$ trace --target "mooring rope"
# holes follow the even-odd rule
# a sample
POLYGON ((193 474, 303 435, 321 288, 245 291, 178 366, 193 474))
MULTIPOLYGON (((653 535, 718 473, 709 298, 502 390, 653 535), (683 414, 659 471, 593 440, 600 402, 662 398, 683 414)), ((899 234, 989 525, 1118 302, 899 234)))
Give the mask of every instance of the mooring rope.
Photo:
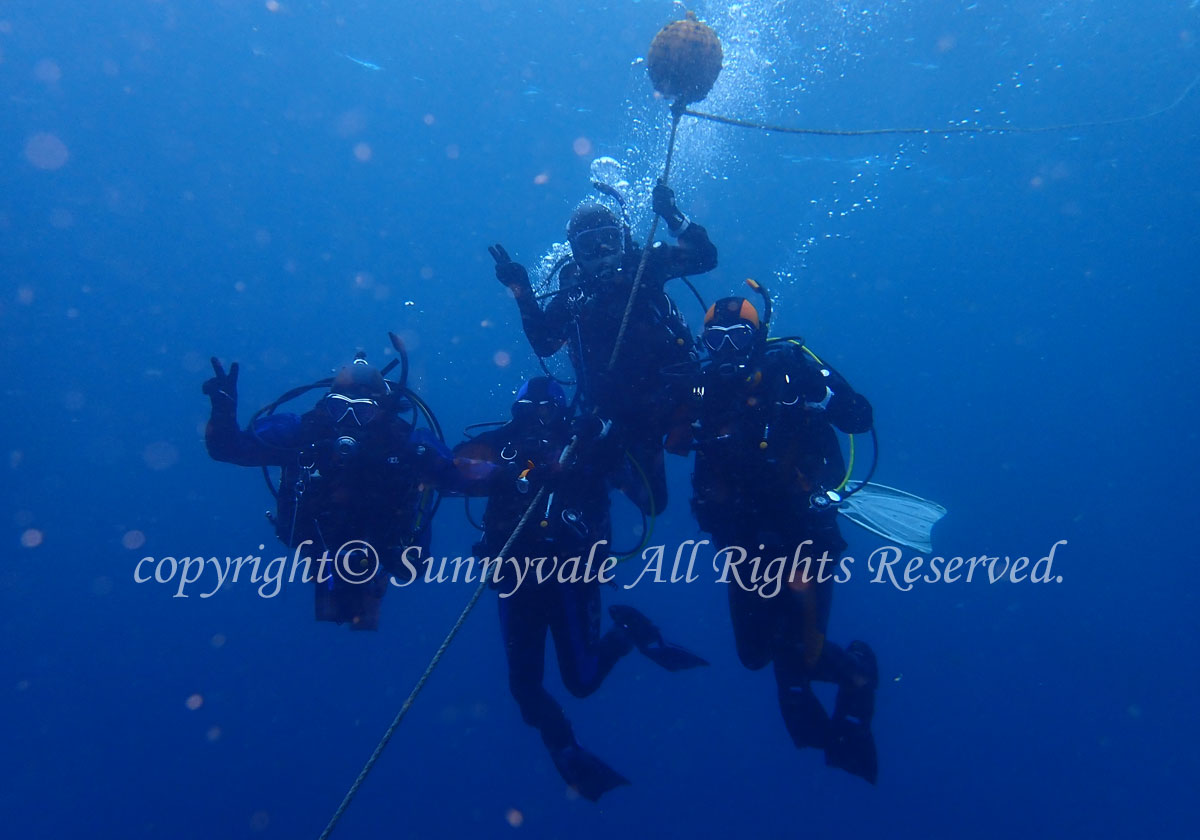
POLYGON ((685 115, 722 124, 779 133, 827 136, 925 135, 966 134, 1030 134, 1056 132, 1084 128, 1109 126, 1149 119, 1167 113, 1183 102, 1200 81, 1200 74, 1169 104, 1144 114, 1101 120, 1032 127, 1010 126, 985 126, 957 125, 938 128, 906 128, 840 129, 810 128, 773 125, 701 112, 688 109, 681 111, 685 115))
MULTIPOLYGON (((655 214, 641 257, 607 369, 612 371, 617 361, 647 262, 650 251, 653 245, 659 219, 655 214)), ((684 107, 677 103, 671 107, 672 121, 667 156, 661 183, 666 184, 669 180, 678 126, 683 115, 686 111, 684 107)))

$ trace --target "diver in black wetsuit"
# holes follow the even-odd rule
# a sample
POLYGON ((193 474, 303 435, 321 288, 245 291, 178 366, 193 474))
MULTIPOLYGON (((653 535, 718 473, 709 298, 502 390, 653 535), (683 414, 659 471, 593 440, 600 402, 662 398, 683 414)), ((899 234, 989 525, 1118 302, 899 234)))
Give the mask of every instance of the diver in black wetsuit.
POLYGON ((835 521, 845 465, 834 428, 847 433, 868 432, 873 422, 871 405, 838 374, 807 355, 799 340, 767 341, 767 323, 744 297, 720 299, 707 311, 702 341, 709 355, 696 390, 694 442, 693 508, 701 528, 711 533, 717 547, 737 546, 767 562, 777 557, 812 557, 778 585, 754 591, 747 563, 729 574, 729 601, 737 650, 743 665, 755 671, 773 662, 781 712, 795 746, 824 749, 826 762, 874 783, 877 776, 876 748, 870 728, 879 676, 874 654, 866 642, 854 641, 845 650, 826 639, 834 574, 846 545, 835 521), (810 686, 813 680, 838 684, 833 716, 828 715, 810 686), (831 559, 822 570, 819 560, 826 553, 831 559))
POLYGON ((378 629, 380 603, 387 590, 390 573, 405 581, 412 577, 400 559, 405 548, 416 545, 428 552, 435 485, 457 478, 447 448, 425 428, 417 428, 403 415, 412 409, 403 386, 389 381, 360 354, 351 365, 342 366, 315 407, 304 414, 272 413, 256 418, 247 429, 237 426, 237 362, 228 371, 213 357, 214 376, 202 386, 213 405, 205 436, 208 452, 213 459, 243 466, 277 466, 282 468, 275 525, 277 536, 300 556, 313 558, 308 573, 314 581, 316 620, 350 624, 355 631, 378 629), (340 548, 361 540, 367 547, 337 557, 340 548))
POLYGON ((607 208, 598 204, 583 204, 571 217, 567 232, 573 260, 561 269, 558 292, 544 310, 536 300, 525 268, 512 260, 500 244, 488 248, 496 262, 496 277, 511 290, 518 304, 526 336, 536 354, 546 358, 567 344, 579 387, 580 408, 611 420, 615 437, 648 477, 648 490, 628 472, 620 488, 648 515, 663 511, 667 501, 662 442, 667 434, 686 433, 686 421, 681 423, 681 407, 686 401, 686 377, 677 375, 696 359, 692 334, 663 285, 670 279, 710 271, 717 265, 717 252, 703 227, 688 220, 676 206, 673 191, 662 182, 653 189, 653 211, 664 219, 679 245, 656 243, 650 248, 636 301, 614 366, 610 362, 643 251, 634 244, 626 226, 607 208))
POLYGON ((503 566, 498 580, 500 619, 508 666, 510 690, 526 723, 538 729, 563 780, 592 802, 608 790, 630 782, 578 743, 563 710, 543 686, 546 632, 553 637, 563 684, 574 696, 585 697, 596 691, 618 660, 635 648, 663 667, 673 671, 707 664, 704 660, 666 641, 650 620, 632 607, 615 605, 608 609, 615 625, 601 635, 601 587, 595 577, 582 581, 583 573, 567 573, 562 565, 572 557, 594 558, 593 573, 609 554, 610 525, 607 477, 619 453, 606 423, 594 414, 572 419, 563 391, 551 378, 539 377, 524 383, 512 408, 512 422, 459 444, 453 452, 466 494, 488 496, 481 541, 474 550, 481 557, 497 558, 541 488, 546 491, 505 556, 527 564, 525 578, 519 581, 510 565, 503 566), (537 558, 549 558, 540 566, 544 581, 539 583, 537 558))

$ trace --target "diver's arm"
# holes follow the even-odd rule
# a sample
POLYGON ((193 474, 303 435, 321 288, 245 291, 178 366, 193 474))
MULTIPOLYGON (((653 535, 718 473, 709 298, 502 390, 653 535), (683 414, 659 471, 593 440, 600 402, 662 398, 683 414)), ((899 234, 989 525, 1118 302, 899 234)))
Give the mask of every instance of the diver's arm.
POLYGON ((220 411, 215 407, 206 429, 205 439, 207 449, 212 459, 242 466, 281 466, 292 461, 301 445, 301 418, 294 414, 275 414, 260 418, 249 429, 238 428, 235 414, 220 411))
POLYGON ((538 304, 531 286, 527 283, 523 288, 513 290, 521 316, 524 332, 534 352, 540 357, 546 357, 552 355, 562 347, 566 340, 566 327, 569 320, 569 314, 564 294, 556 295, 544 310, 538 304))
POLYGON ((494 433, 485 433, 454 446, 452 453, 452 462, 457 475, 449 494, 474 497, 490 496, 506 463, 499 455, 494 433))
POLYGON ((238 395, 237 386, 239 367, 237 362, 231 363, 228 371, 215 355, 211 360, 214 375, 203 383, 202 391, 210 400, 211 411, 205 432, 206 447, 211 457, 216 460, 239 463, 242 455, 241 431, 237 422, 238 395))
POLYGON ((662 242, 654 242, 649 259, 652 264, 652 270, 647 270, 646 274, 662 283, 674 278, 704 273, 712 270, 717 264, 717 249, 709 238, 705 228, 691 221, 678 235, 678 244, 673 246, 662 242))
POLYGON ((717 266, 717 249, 710 239, 705 228, 697 223, 690 223, 678 234, 675 258, 677 262, 676 268, 682 274, 696 274, 708 272, 717 266))
POLYGON ((238 426, 236 416, 236 405, 226 411, 214 400, 212 411, 205 430, 205 441, 208 454, 215 460, 236 463, 241 463, 243 454, 242 431, 238 426))
POLYGON ((548 356, 556 354, 566 341, 566 323, 570 317, 562 295, 556 295, 543 311, 540 305, 527 276, 523 283, 512 283, 509 289, 517 303, 517 311, 521 313, 521 325, 534 352, 540 356, 548 356))
POLYGON ((416 464, 416 470, 419 480, 434 484, 441 493, 453 494, 457 491, 462 480, 459 472, 456 468, 455 459, 449 448, 428 429, 418 428, 409 437, 410 452, 416 464))
POLYGON ((286 455, 294 456, 299 441, 301 422, 296 415, 284 414, 268 415, 257 420, 251 429, 242 430, 237 423, 238 394, 237 387, 239 367, 237 362, 232 362, 227 372, 217 356, 211 358, 214 375, 203 384, 201 391, 210 398, 211 412, 205 433, 206 448, 213 459, 245 466, 281 465, 287 460, 286 455))
POLYGON ((613 422, 595 413, 584 413, 571 420, 571 436, 569 445, 573 445, 572 457, 566 467, 573 473, 585 476, 602 476, 610 474, 619 464, 624 454, 618 435, 614 433, 613 422))
POLYGON ((873 410, 866 398, 856 392, 840 374, 821 365, 819 368, 825 381, 827 396, 823 398, 825 415, 831 424, 844 433, 851 434, 865 433, 871 429, 873 424, 873 410))
POLYGON ((544 312, 539 304, 528 277, 528 273, 524 266, 512 260, 502 245, 489 246, 489 252, 496 262, 495 273, 499 282, 509 289, 517 303, 526 336, 536 354, 540 357, 550 356, 559 350, 565 341, 565 309, 561 306, 555 307, 556 298, 544 312))
POLYGON ((653 189, 652 204, 654 212, 666 222, 669 231, 678 241, 678 246, 670 246, 660 243, 651 243, 651 258, 655 263, 654 276, 662 282, 675 277, 704 273, 717 267, 717 251, 703 227, 690 221, 677 207, 674 192, 661 180, 653 189))

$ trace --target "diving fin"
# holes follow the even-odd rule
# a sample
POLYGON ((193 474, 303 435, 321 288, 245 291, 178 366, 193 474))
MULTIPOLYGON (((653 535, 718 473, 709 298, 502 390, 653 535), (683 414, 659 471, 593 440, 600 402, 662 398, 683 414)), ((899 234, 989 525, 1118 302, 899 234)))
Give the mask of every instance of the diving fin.
POLYGON ((558 771, 568 786, 590 801, 595 802, 605 793, 619 786, 631 784, 628 780, 597 757, 575 742, 563 748, 552 752, 551 756, 558 771))
POLYGON ((661 640, 656 644, 639 649, 641 653, 666 670, 673 672, 709 665, 709 663, 701 657, 677 645, 661 640))
POLYGON ((615 624, 625 631, 633 643, 641 653, 661 667, 673 672, 708 665, 706 660, 680 646, 667 642, 662 638, 661 631, 644 614, 632 607, 621 605, 611 605, 608 610, 615 624))
POLYGON ((831 723, 829 739, 825 752, 825 765, 842 769, 873 784, 877 782, 877 753, 873 735, 867 726, 849 719, 834 719, 831 723))
POLYGON ((875 707, 875 695, 878 684, 878 667, 874 652, 864 641, 853 641, 846 649, 849 658, 854 661, 858 672, 857 678, 839 686, 825 754, 826 764, 843 769, 875 785, 877 777, 877 759, 876 746, 870 727, 875 707))
POLYGON ((841 514, 856 524, 891 541, 908 546, 928 554, 932 552, 932 528, 947 512, 946 508, 936 503, 886 485, 851 481, 846 484, 846 489, 850 494, 843 499, 838 509, 841 514))

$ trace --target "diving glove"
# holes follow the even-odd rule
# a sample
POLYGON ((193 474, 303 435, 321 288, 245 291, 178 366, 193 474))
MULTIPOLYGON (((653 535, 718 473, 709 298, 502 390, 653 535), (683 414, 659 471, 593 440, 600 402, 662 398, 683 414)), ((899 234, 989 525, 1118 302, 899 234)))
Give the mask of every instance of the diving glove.
POLYGON ((513 261, 503 246, 497 243, 488 248, 490 254, 496 262, 495 273, 499 282, 510 289, 524 288, 529 286, 528 274, 524 266, 513 261))
POLYGON ((214 372, 214 376, 204 382, 202 386, 203 393, 209 396, 214 411, 220 409, 231 409, 236 410, 237 402, 237 382, 239 371, 239 366, 238 362, 232 362, 227 373, 217 357, 211 357, 211 362, 214 372))
POLYGON ((665 220, 671 233, 676 236, 681 233, 688 223, 688 219, 679 209, 676 204, 674 191, 664 182, 660 179, 653 189, 652 196, 652 208, 654 212, 665 220))

